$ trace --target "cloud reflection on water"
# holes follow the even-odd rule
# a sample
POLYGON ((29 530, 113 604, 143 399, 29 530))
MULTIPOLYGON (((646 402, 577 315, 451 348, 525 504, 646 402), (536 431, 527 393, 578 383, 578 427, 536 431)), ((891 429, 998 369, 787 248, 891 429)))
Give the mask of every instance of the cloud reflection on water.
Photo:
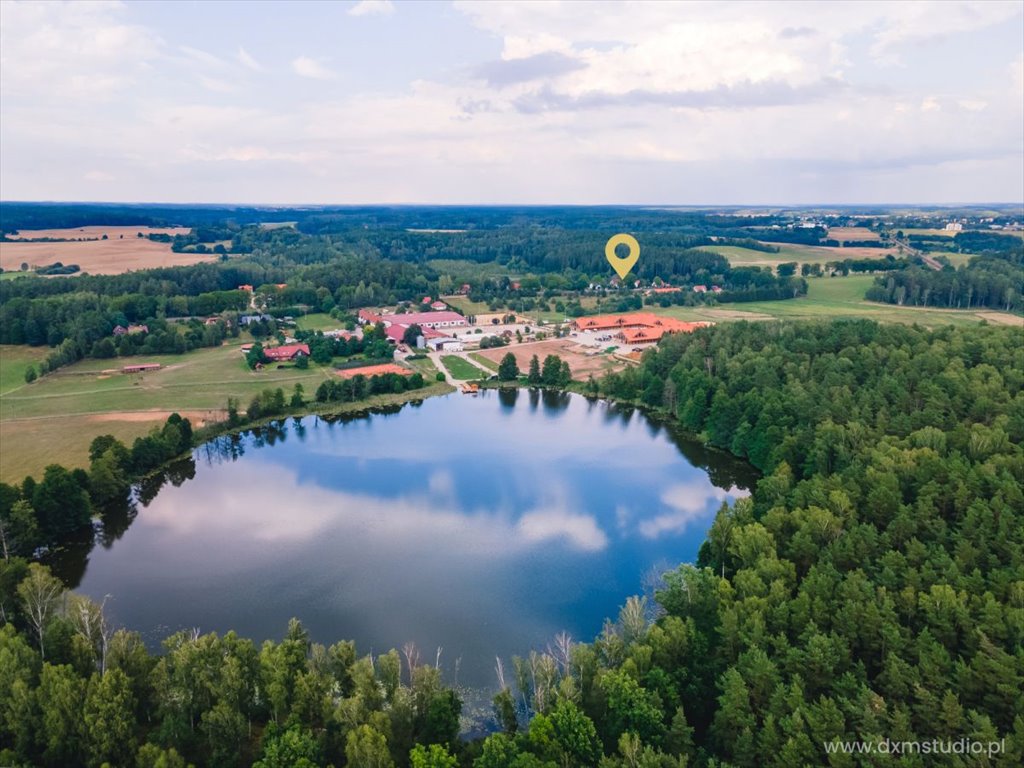
POLYGON ((524 653, 564 629, 581 638, 593 636, 627 596, 642 589, 641 576, 656 564, 674 565, 694 558, 709 521, 722 499, 743 493, 714 487, 707 471, 725 479, 742 476, 735 466, 676 438, 641 414, 576 397, 546 400, 532 411, 529 397, 434 398, 400 413, 331 423, 315 418, 273 425, 260 433, 227 438, 197 451, 195 477, 179 486, 165 485, 111 549, 93 550, 80 589, 93 597, 111 593, 117 620, 151 634, 156 627, 232 628, 257 640, 279 636, 289 617, 299 616, 318 640, 355 639, 363 650, 386 650, 412 639, 426 649, 444 645, 446 654, 464 655, 463 674, 478 683, 491 682, 494 654, 524 653))

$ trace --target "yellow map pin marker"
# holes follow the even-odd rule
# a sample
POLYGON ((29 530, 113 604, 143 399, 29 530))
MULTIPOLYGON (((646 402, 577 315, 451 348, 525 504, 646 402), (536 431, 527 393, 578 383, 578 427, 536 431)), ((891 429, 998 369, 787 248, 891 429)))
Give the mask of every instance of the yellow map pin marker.
POLYGON ((637 262, 640 254, 640 246, 636 239, 628 234, 620 233, 610 238, 606 243, 605 254, 608 261, 621 279, 624 279, 637 262), (630 249, 627 257, 620 257, 615 253, 616 246, 624 244, 630 249))

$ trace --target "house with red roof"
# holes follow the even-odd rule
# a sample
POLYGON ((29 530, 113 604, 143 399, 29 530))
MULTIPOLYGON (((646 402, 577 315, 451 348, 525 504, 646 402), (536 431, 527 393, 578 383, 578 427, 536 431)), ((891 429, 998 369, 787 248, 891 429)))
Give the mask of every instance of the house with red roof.
POLYGON ((304 343, 298 344, 283 345, 275 347, 269 347, 264 349, 264 355, 267 360, 273 362, 279 362, 290 361, 302 356, 309 356, 310 352, 308 345, 304 343))
POLYGON ((382 322, 383 318, 380 314, 368 309, 360 309, 357 315, 358 321, 363 324, 375 324, 379 322, 382 322))

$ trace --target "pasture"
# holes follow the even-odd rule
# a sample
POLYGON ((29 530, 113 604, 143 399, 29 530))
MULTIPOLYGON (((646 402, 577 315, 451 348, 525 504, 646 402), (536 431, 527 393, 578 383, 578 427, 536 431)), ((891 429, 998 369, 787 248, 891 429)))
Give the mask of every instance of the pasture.
POLYGON ((19 480, 27 472, 37 472, 53 461, 71 467, 85 465, 87 445, 95 435, 108 432, 129 441, 145 434, 174 410, 202 422, 221 418, 229 396, 239 397, 243 409, 253 395, 265 388, 281 387, 290 393, 295 383, 302 383, 308 399, 331 370, 312 366, 308 370, 269 367, 257 373, 249 370, 236 344, 198 350, 182 355, 161 355, 105 360, 83 360, 40 379, 30 385, 24 385, 24 368, 49 351, 7 346, 0 347, 0 383, 0 444, 19 448, 0 452, 0 481, 19 480), (119 373, 122 364, 160 362, 161 370, 127 375, 119 373))

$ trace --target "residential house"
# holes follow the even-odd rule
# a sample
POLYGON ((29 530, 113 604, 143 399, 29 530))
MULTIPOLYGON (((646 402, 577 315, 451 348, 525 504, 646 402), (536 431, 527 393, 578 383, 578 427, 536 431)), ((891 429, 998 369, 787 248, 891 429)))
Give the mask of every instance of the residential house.
POLYGON ((269 321, 273 319, 271 315, 264 313, 259 314, 253 314, 241 315, 239 318, 240 325, 244 326, 263 321, 269 321))
POLYGON ((279 362, 290 361, 302 356, 309 356, 310 352, 309 348, 307 344, 291 344, 265 348, 264 353, 265 358, 272 362, 279 362))

